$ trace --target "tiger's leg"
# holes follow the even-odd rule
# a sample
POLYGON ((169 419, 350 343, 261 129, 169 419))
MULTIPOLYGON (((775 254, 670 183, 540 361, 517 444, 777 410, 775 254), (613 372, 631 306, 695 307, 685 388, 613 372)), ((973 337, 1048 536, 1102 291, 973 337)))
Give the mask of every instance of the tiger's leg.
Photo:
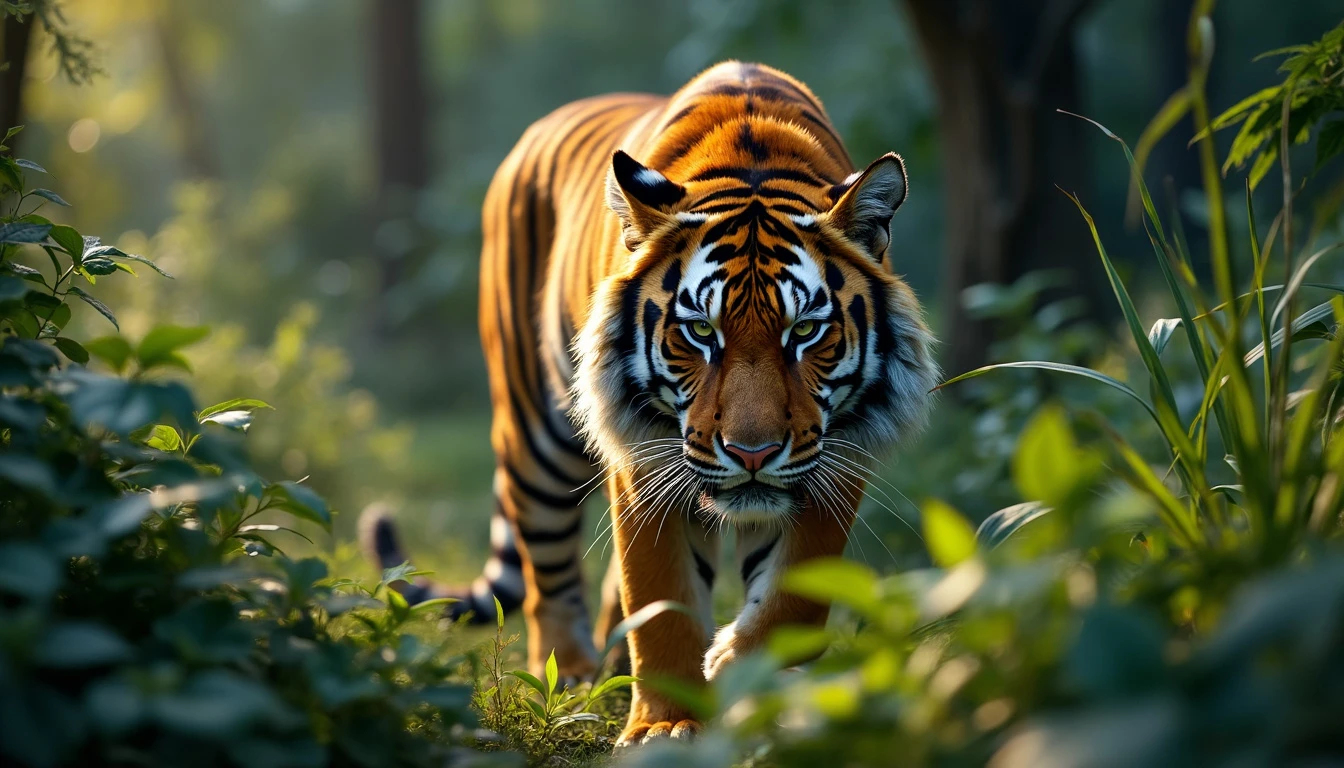
MULTIPOLYGON (((621 578, 620 556, 613 556, 610 560, 601 587, 601 601, 594 627, 593 638, 594 645, 600 650, 609 642, 612 631, 626 618, 621 602, 620 582, 621 578)), ((629 670, 628 644, 623 641, 613 649, 605 661, 609 669, 614 670, 616 674, 626 674, 629 670)))
MULTIPOLYGON (((858 488, 846 496, 842 509, 822 508, 810 499, 798 515, 796 522, 788 527, 752 527, 739 529, 738 563, 746 588, 746 600, 742 610, 734 621, 718 630, 703 662, 703 672, 706 679, 714 679, 726 665, 763 647, 771 629, 784 624, 822 626, 829 616, 829 605, 815 602, 783 591, 779 588, 780 576, 791 567, 815 558, 842 555, 857 506, 858 488)), ((792 659, 793 664, 808 659, 792 659)))
MULTIPOLYGON (((507 414, 495 414, 497 467, 494 478, 495 500, 511 524, 525 583, 523 606, 527 630, 529 670, 541 675, 547 658, 553 650, 561 676, 576 680, 588 678, 596 671, 596 653, 592 644, 581 569, 582 510, 581 503, 585 491, 579 487, 592 478, 559 475, 565 471, 554 454, 539 462, 536 453, 545 442, 539 435, 521 431, 542 431, 534 424, 514 424, 507 414)), ((568 464, 572 466, 586 460, 576 453, 568 464)))
MULTIPOLYGON (((671 511, 651 512, 640 508, 640 500, 623 495, 630 487, 629 478, 619 475, 610 484, 616 556, 620 562, 620 594, 625 615, 632 615, 643 607, 661 600, 672 600, 689 607, 694 615, 671 611, 657 615, 628 635, 632 675, 643 678, 672 677, 693 684, 704 684, 701 662, 713 628, 710 595, 714 576, 713 563, 717 560, 718 536, 680 506, 671 511)), ((701 727, 690 712, 643 683, 635 683, 628 721, 617 743, 622 747, 662 737, 686 738, 697 733, 701 727)))

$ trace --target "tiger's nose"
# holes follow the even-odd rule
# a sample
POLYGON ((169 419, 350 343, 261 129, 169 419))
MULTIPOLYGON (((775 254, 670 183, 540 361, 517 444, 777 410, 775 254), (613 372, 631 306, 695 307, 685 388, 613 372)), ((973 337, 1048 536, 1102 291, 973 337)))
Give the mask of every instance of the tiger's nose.
POLYGON ((735 458, 750 472, 758 471, 767 461, 782 451, 782 443, 777 442, 750 448, 725 441, 723 445, 724 449, 735 458))

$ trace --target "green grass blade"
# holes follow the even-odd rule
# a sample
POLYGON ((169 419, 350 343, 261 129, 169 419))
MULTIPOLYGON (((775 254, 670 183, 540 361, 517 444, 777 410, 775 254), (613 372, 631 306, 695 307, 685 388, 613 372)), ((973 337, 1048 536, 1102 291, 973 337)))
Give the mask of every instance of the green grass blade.
POLYGON ((1137 209, 1141 193, 1142 179, 1142 172, 1153 149, 1159 141, 1169 133, 1190 110, 1190 98, 1186 87, 1182 86, 1167 99, 1154 117, 1144 129, 1135 145, 1131 166, 1133 172, 1129 191, 1126 215, 1126 222, 1132 224, 1137 218, 1137 209))
POLYGON ((964 373, 946 381, 934 388, 935 391, 956 383, 994 371, 1004 369, 1033 369, 1064 373, 1090 379, 1104 384, 1125 394, 1143 406, 1155 422, 1159 422, 1157 413, 1152 406, 1137 392, 1122 382, 1109 376, 1085 367, 1047 361, 1016 361, 989 365, 964 373))
POLYGON ((1180 419, 1172 387, 1164 365, 1148 338, 1131 297, 1108 255, 1092 217, 1076 197, 1065 193, 1074 202, 1087 224, 1107 276, 1135 344, 1154 384, 1156 392, 1154 403, 1160 428, 1166 437, 1173 455, 1181 459, 1181 474, 1192 495, 1203 497, 1207 492, 1207 484, 1204 480, 1204 454, 1189 438, 1180 419))
POLYGON ((1188 548, 1193 548, 1196 543, 1202 540, 1202 535, 1191 514, 1162 482, 1137 452, 1119 436, 1115 436, 1116 448, 1130 470, 1130 482, 1138 489, 1146 493, 1157 503, 1159 515, 1167 525, 1176 543, 1188 548))
MULTIPOLYGON (((1331 301, 1316 306, 1294 319, 1292 330, 1295 338, 1310 326, 1323 320, 1333 314, 1331 301)), ((1260 344, 1247 353, 1242 363, 1248 367, 1265 356, 1265 344, 1260 344)), ((1271 349, 1277 348, 1283 343, 1285 336, 1284 329, 1281 328, 1273 333, 1270 344, 1271 349)), ((1320 338, 1319 334, 1303 338, 1320 338)))
MULTIPOLYGON (((1253 275, 1253 293, 1256 299, 1257 317, 1261 335, 1260 349, 1266 349, 1272 337, 1271 323, 1266 312, 1264 277, 1265 270, 1268 259, 1261 253, 1255 219, 1251 186, 1246 183, 1246 199, 1249 234, 1254 266, 1253 275)), ((1268 396, 1272 385, 1272 375, 1271 356, 1267 355, 1262 366, 1264 401, 1263 425, 1266 431, 1270 426, 1270 405, 1268 396)), ((1234 316, 1240 313, 1234 307, 1234 316)))
MULTIPOLYGON (((1244 300, 1256 298, 1259 293, 1268 294, 1283 290, 1284 285, 1280 284, 1264 285, 1261 289, 1244 292, 1235 298, 1238 303, 1244 300)), ((1344 295, 1344 284, 1309 282, 1303 282, 1301 287, 1319 289, 1344 295)), ((1214 313, 1229 308, 1229 304, 1221 303, 1194 317, 1195 320, 1205 320, 1214 313)))
POLYGON ((1269 322, 1271 326, 1277 323, 1288 305, 1296 298, 1296 294, 1305 283, 1306 272, 1323 256, 1336 249, 1344 246, 1344 242, 1339 242, 1318 250, 1301 263, 1295 271, 1274 310, 1269 322))

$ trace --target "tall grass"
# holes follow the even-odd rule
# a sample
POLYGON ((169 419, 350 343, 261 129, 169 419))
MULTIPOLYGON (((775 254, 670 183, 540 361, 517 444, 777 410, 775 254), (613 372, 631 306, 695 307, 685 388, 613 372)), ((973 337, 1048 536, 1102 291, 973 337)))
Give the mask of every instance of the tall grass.
MULTIPOLYGON (((1098 371, 1040 360, 985 366, 952 378, 944 386, 1006 368, 1035 368, 1085 376, 1122 392, 1142 404, 1163 438, 1175 483, 1157 474, 1124 436, 1111 432, 1123 477, 1157 504, 1167 537, 1179 551, 1212 570, 1235 564, 1271 567, 1294 555, 1308 532, 1325 536, 1338 530, 1342 497, 1339 480, 1344 450, 1335 438, 1341 361, 1344 345, 1335 329, 1344 317, 1344 301, 1337 295, 1300 312, 1304 289, 1340 294, 1344 287, 1308 281, 1309 273, 1339 242, 1308 254, 1295 251, 1293 199, 1295 188, 1287 149, 1301 125, 1291 116, 1292 93, 1306 68, 1293 60, 1281 102, 1277 156, 1282 166, 1283 206, 1264 242, 1259 238, 1249 179, 1245 195, 1251 270, 1241 277, 1229 243, 1221 175, 1210 133, 1231 123, 1226 115, 1211 122, 1204 90, 1212 48, 1211 1, 1196 2, 1189 37, 1190 81, 1168 101, 1140 140, 1144 153, 1187 112, 1193 117, 1205 196, 1208 202, 1208 260, 1214 280, 1212 296, 1199 283, 1176 218, 1168 227, 1157 210, 1138 161, 1124 141, 1100 124, 1087 120, 1124 148, 1147 236, 1177 316, 1145 323, 1105 248, 1093 218, 1077 198, 1066 192, 1085 220, 1148 380, 1146 397, 1132 387, 1098 371), (1204 393, 1197 411, 1180 413, 1163 350, 1177 329, 1184 334, 1204 393), (1283 284, 1267 284, 1270 263, 1276 254, 1286 273, 1283 284), (1223 462, 1235 473, 1235 482, 1215 484, 1210 478, 1223 462), (1210 455, 1214 428, 1226 456, 1210 455)), ((1300 59, 1311 46, 1290 48, 1300 59)))

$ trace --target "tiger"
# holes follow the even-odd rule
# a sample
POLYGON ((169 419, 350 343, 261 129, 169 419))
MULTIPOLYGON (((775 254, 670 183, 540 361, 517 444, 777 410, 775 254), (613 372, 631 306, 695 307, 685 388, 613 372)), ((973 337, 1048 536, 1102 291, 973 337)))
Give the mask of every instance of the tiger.
MULTIPOLYGON (((662 677, 704 686, 735 660, 762 649, 771 630, 784 624, 823 625, 830 606, 786 592, 780 575, 800 562, 842 555, 873 460, 924 427, 938 373, 932 335, 913 290, 894 272, 890 223, 908 193, 902 157, 888 152, 857 172, 821 103, 803 83, 768 65, 727 61, 702 72, 670 97, 624 92, 569 103, 530 126, 499 167, 482 203, 479 321, 492 405, 491 442, 496 459, 490 559, 471 588, 454 590, 424 579, 397 583, 409 600, 456 596, 449 614, 487 622, 521 604, 526 622, 528 666, 539 675, 552 651, 561 677, 578 681, 596 674, 599 649, 623 618, 660 601, 675 601, 689 610, 659 612, 626 636, 630 669, 637 680, 619 747, 665 738, 690 738, 703 728, 690 711, 642 680, 662 677), (589 487, 606 488, 614 547, 591 631, 581 567, 581 504, 589 487), (745 604, 731 623, 715 628, 710 603, 722 533, 735 532, 737 569, 745 586, 745 604)), ((385 568, 406 560, 389 518, 380 514, 365 527, 368 544, 385 568)))

